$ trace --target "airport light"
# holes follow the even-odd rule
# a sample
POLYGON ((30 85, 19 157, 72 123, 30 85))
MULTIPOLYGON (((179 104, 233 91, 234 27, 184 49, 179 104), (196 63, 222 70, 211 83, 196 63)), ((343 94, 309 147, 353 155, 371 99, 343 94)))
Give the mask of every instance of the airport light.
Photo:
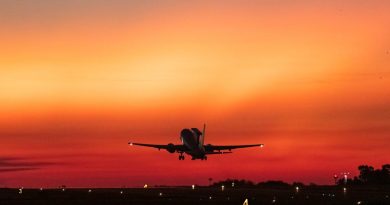
POLYGON ((298 194, 300 188, 297 186, 296 185, 295 189, 298 194))
POLYGON ((195 185, 193 183, 192 188, 193 191, 195 189, 195 185))
POLYGON ((348 172, 344 172, 340 174, 343 176, 344 180, 344 184, 347 184, 348 180, 348 175, 350 175, 350 173, 348 172))
POLYGON ((90 189, 89 188, 88 193, 91 193, 93 191, 90 189))
POLYGON ((40 191, 43 191, 43 188, 41 186, 40 191))
POLYGON ((209 196, 209 200, 213 199, 212 198, 212 196, 209 196))
POLYGON ((345 193, 347 192, 347 188, 345 186, 343 189, 344 194, 345 193))
POLYGON ((233 181, 231 186, 234 187, 235 185, 235 183, 233 181))
POLYGON ((145 189, 149 187, 148 186, 146 183, 144 186, 145 189))
POLYGON ((362 204, 362 202, 360 201, 357 202, 358 205, 362 204))
POLYGON ((333 177, 335 181, 335 185, 337 185, 338 175, 336 174, 335 173, 333 177))
POLYGON ((223 184, 221 187, 222 192, 223 190, 224 192, 225 187, 223 184))
POLYGON ((162 196, 164 194, 160 192, 159 195, 160 196, 162 196))
POLYGON ((123 193, 122 189, 120 192, 121 196, 123 193))
POLYGON ((17 193, 22 194, 23 192, 23 187, 21 187, 20 189, 19 187, 19 192, 17 193))

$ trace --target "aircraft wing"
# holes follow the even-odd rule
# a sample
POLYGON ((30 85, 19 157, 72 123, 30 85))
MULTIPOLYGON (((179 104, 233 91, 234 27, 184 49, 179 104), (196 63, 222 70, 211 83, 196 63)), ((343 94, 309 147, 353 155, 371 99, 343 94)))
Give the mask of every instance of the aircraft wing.
POLYGON ((251 144, 249 145, 221 145, 223 146, 215 145, 206 145, 205 148, 206 151, 211 152, 216 150, 218 151, 225 150, 229 150, 229 151, 233 149, 245 148, 254 147, 262 147, 265 145, 263 144, 251 144))
POLYGON ((187 148, 183 145, 166 144, 164 145, 155 144, 151 144, 137 143, 129 142, 128 144, 131 146, 135 146, 133 145, 139 146, 150 147, 158 149, 163 149, 174 152, 177 151, 183 151, 183 152, 187 150, 187 148))
POLYGON ((227 151, 223 152, 225 151, 218 151, 216 152, 206 152, 207 155, 212 154, 229 154, 233 152, 227 151))

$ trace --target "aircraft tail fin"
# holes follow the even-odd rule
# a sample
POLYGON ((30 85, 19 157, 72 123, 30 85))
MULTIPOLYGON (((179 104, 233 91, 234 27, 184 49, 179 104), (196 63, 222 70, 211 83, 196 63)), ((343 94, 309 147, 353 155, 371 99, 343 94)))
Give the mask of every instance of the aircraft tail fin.
POLYGON ((199 147, 203 147, 204 143, 205 133, 206 128, 206 124, 204 124, 203 131, 202 130, 202 135, 200 136, 199 143, 199 147))

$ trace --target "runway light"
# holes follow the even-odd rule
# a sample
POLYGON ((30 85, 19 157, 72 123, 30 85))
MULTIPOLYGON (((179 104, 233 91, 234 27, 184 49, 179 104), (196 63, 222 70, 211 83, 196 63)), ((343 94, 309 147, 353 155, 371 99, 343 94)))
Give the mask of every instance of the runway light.
POLYGON ((295 187, 296 192, 298 193, 299 191, 299 187, 297 187, 299 186, 295 187))
POLYGON ((62 188, 62 191, 65 192, 65 188, 62 188))
POLYGON ((148 186, 146 183, 144 186, 145 189, 149 187, 148 186))
POLYGON ((343 190, 344 194, 347 190, 347 188, 344 187, 343 190))
POLYGON ((362 204, 362 202, 360 201, 357 202, 358 205, 362 204))
POLYGON ((212 196, 209 196, 209 200, 213 199, 212 198, 212 196))
POLYGON ((225 187, 223 184, 221 187, 222 192, 223 190, 224 192, 225 187))
POLYGON ((232 187, 236 186, 235 185, 234 181, 233 183, 232 181, 232 187))
POLYGON ((123 191, 120 191, 120 194, 123 194, 123 191))
POLYGON ((192 190, 196 189, 195 188, 195 185, 192 185, 192 190))
POLYGON ((164 194, 160 192, 159 195, 160 196, 162 196, 164 194))
POLYGON ((24 187, 20 188, 18 193, 21 194, 23 193, 23 188, 24 187))
POLYGON ((88 193, 91 193, 93 191, 90 189, 89 188, 88 193))

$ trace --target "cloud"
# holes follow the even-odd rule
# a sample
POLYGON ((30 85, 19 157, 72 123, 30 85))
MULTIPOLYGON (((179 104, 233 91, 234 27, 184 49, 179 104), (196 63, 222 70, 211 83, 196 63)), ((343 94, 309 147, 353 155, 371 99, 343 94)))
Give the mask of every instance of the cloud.
POLYGON ((29 168, 25 167, 27 168, 0 168, 0 172, 9 172, 22 171, 35 170, 40 168, 35 168, 31 167, 33 168, 29 168))
POLYGON ((40 169, 46 166, 48 166, 53 164, 55 163, 49 162, 37 161, 33 161, 33 159, 18 157, 0 157, 0 172, 7 172, 24 171, 35 170, 40 169))

